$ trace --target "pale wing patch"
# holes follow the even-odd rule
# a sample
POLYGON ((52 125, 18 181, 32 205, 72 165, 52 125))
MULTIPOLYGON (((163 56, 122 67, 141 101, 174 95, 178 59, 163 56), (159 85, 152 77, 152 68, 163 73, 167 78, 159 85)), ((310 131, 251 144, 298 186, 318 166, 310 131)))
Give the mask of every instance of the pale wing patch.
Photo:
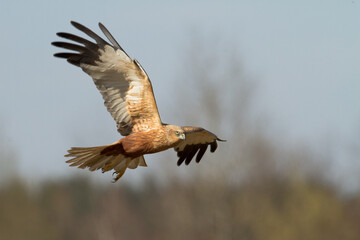
POLYGON ((130 115, 127 109, 127 93, 131 84, 131 80, 127 79, 126 74, 119 72, 119 68, 116 68, 116 64, 107 66, 102 63, 97 66, 93 66, 84 64, 81 65, 84 71, 93 77, 94 82, 96 86, 102 95, 104 100, 104 104, 111 115, 114 119, 117 124, 118 131, 123 135, 129 135, 132 131, 132 124, 130 115))
POLYGON ((154 112, 154 106, 155 102, 152 94, 146 98, 144 95, 150 84, 145 74, 139 73, 139 69, 132 61, 128 63, 115 58, 114 54, 122 53, 121 59, 128 59, 126 55, 119 50, 115 51, 111 46, 105 46, 104 50, 100 50, 100 61, 97 61, 95 66, 86 64, 81 65, 85 72, 92 76, 95 84, 99 90, 103 97, 105 105, 117 124, 118 131, 123 135, 128 135, 132 132, 146 131, 154 127, 158 127, 161 123, 156 106, 155 107, 156 112, 154 112), (145 79, 141 79, 140 77, 145 77, 145 79))
POLYGON ((109 45, 105 45, 104 48, 99 50, 99 58, 101 62, 109 62, 109 60, 112 60, 114 55, 118 56, 118 57, 116 60, 124 61, 122 62, 132 63, 132 61, 124 52, 119 49, 115 49, 115 48, 109 45))

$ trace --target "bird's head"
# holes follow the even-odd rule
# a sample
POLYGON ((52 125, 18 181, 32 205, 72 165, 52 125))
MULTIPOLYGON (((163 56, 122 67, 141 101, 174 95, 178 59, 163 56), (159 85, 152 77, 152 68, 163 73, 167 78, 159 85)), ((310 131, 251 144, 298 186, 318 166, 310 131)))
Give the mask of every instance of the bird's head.
POLYGON ((168 137, 173 141, 185 140, 185 135, 184 130, 180 127, 172 125, 167 125, 168 133, 168 137))

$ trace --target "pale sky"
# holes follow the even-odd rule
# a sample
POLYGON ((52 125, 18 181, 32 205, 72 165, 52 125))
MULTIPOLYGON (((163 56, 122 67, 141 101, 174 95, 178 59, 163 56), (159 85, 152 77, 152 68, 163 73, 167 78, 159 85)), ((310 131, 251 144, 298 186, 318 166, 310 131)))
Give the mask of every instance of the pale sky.
MULTIPOLYGON (((55 32, 64 31, 79 34, 70 24, 70 20, 78 21, 98 33, 98 21, 103 23, 131 57, 137 58, 151 77, 162 120, 173 119, 170 109, 175 102, 167 89, 173 87, 184 56, 183 52, 188 46, 194 32, 200 32, 205 45, 214 43, 213 36, 220 36, 221 43, 231 44, 240 55, 246 72, 260 81, 256 100, 257 112, 267 115, 273 128, 282 133, 285 139, 313 144, 328 138, 341 145, 359 139, 360 123, 360 0, 306 1, 152 1, 125 1, 86 1, 2 1, 0 12, 1 47, 0 70, 2 75, 0 79, 0 129, 7 146, 16 151, 17 165, 20 174, 29 179, 66 175, 72 172, 64 162, 64 154, 70 146, 89 146, 109 144, 120 138, 115 129, 115 124, 103 105, 103 101, 89 77, 79 69, 52 56, 58 50, 49 43, 58 40, 55 32)), ((351 161, 339 160, 341 170, 351 170, 351 161)), ((174 153, 174 165, 177 160, 174 153)))

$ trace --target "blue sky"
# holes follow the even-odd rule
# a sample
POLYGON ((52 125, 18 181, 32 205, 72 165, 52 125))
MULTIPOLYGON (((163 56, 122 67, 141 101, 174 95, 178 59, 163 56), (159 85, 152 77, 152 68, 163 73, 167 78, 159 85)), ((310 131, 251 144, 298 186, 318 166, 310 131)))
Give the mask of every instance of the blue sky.
MULTIPOLYGON (((214 44, 217 38, 222 40, 217 45, 225 44, 233 46, 234 52, 238 52, 247 73, 259 80, 256 104, 257 112, 262 113, 269 119, 272 128, 283 134, 283 138, 313 144, 328 139, 342 144, 359 139, 360 123, 360 0, 326 1, 181 1, 134 1, 123 3, 119 1, 3 1, 0 11, 1 47, 0 70, 2 75, 0 79, 0 129, 7 146, 16 151, 17 164, 20 174, 31 179, 69 174, 70 170, 64 163, 63 155, 70 146, 84 146, 103 145, 115 141, 118 137, 113 120, 107 113, 100 95, 87 75, 80 70, 52 56, 56 49, 49 43, 58 39, 54 33, 61 31, 79 33, 69 24, 70 20, 76 20, 99 33, 97 23, 101 21, 130 55, 137 58, 145 68, 152 81, 162 119, 173 119, 171 108, 176 103, 168 89, 174 85, 184 59, 184 51, 191 43, 194 33, 200 34, 205 44, 214 44)), ((340 169, 351 170, 351 163, 340 160, 340 169)))

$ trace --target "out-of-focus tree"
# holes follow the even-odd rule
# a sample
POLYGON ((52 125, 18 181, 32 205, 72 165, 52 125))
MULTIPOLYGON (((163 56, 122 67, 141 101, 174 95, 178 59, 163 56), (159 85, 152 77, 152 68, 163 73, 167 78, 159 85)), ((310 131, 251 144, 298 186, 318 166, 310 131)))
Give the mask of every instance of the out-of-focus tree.
POLYGON ((8 183, 17 178, 16 163, 16 154, 12 149, 12 147, 8 144, 6 136, 3 132, 3 131, 0 127, 0 181, 0 188, 4 186, 8 183))
POLYGON ((0 190, 0 239, 11 239, 15 240, 19 239, 60 239, 56 233, 56 226, 49 224, 47 221, 44 210, 27 188, 21 181, 13 180, 0 190))

